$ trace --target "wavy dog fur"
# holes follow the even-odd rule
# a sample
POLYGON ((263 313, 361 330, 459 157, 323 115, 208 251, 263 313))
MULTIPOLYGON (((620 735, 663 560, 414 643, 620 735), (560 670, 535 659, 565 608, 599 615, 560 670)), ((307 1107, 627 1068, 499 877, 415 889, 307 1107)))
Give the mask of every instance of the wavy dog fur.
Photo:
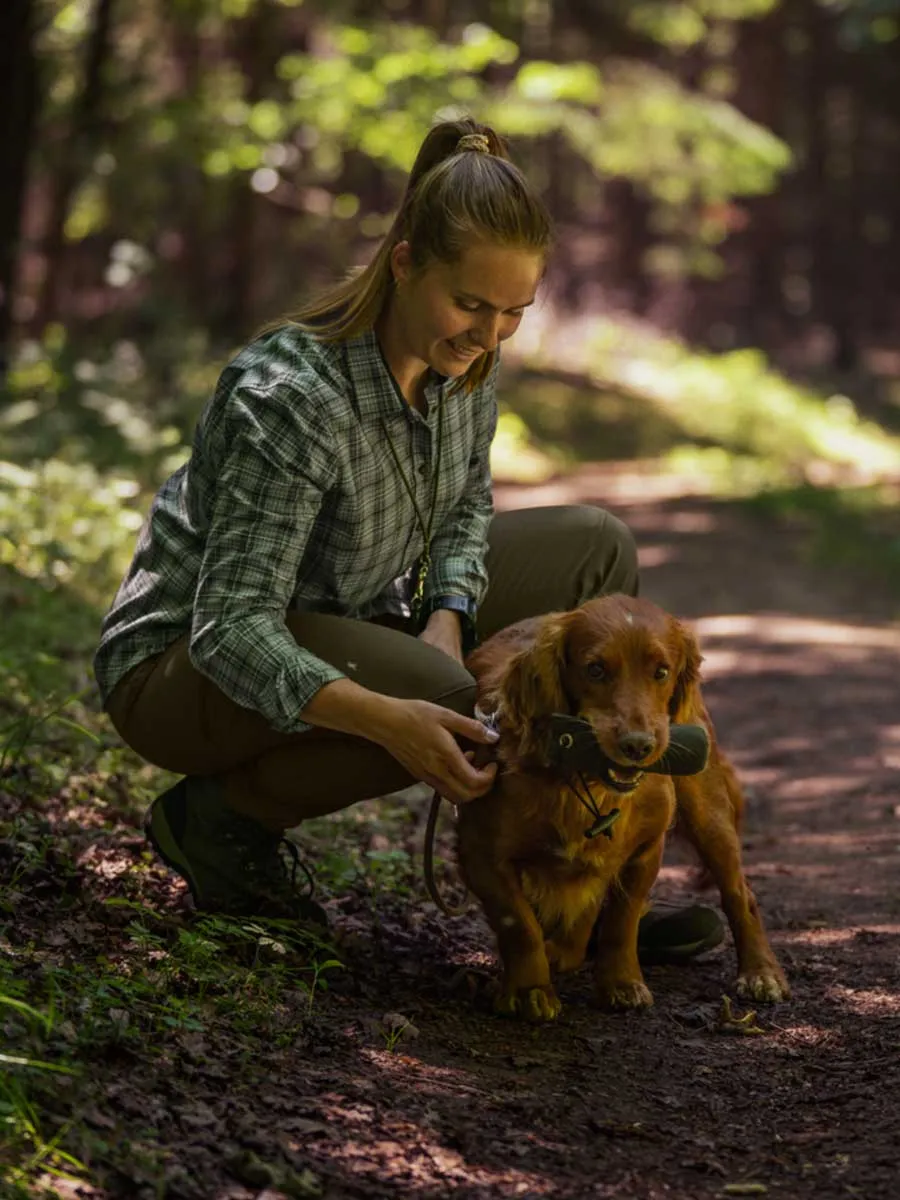
POLYGON ((637 958, 637 928, 661 862, 666 833, 675 818, 717 886, 734 938, 738 960, 737 992, 761 1001, 787 998, 789 988, 768 942, 753 894, 742 871, 739 836, 743 797, 736 776, 719 749, 700 689, 701 655, 693 633, 650 601, 618 595, 593 600, 578 609, 523 621, 486 640, 466 661, 477 681, 479 709, 498 715, 500 772, 491 794, 459 809, 458 850, 461 874, 481 904, 496 937, 503 974, 495 1004, 497 1011, 534 1020, 550 1020, 561 1011, 550 970, 573 970, 584 962, 591 932, 599 916, 595 995, 603 1007, 628 1008, 653 1004, 637 958), (621 809, 610 839, 584 837, 591 818, 564 780, 549 765, 549 716, 563 711, 588 719, 606 756, 620 765, 621 787, 590 781, 599 810, 621 809), (701 775, 681 778, 640 774, 640 767, 654 763, 668 748, 671 723, 704 723, 712 741, 709 765, 701 775))

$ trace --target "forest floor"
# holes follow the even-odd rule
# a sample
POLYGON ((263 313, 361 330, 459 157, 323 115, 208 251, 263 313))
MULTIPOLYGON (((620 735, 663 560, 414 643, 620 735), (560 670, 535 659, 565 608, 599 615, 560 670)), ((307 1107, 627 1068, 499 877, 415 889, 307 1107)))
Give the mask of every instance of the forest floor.
MULTIPOLYGON (((8 1177, 0 1195, 203 1200, 296 1197, 611 1197, 682 1200, 735 1196, 878 1200, 896 1195, 900 1158, 900 743, 898 598, 876 577, 812 562, 806 532, 743 507, 681 494, 678 482, 632 462, 591 467, 540 487, 498 486, 499 507, 586 500, 610 506, 632 526, 641 547, 644 593, 694 624, 703 646, 705 693, 720 736, 748 791, 744 862, 793 992, 791 1002, 757 1009, 758 1034, 737 1036, 720 1015, 736 971, 731 941, 692 965, 646 969, 656 1006, 641 1014, 605 1014, 592 1007, 589 969, 562 981, 563 1014, 551 1025, 535 1027, 492 1017, 486 989, 495 967, 489 931, 477 913, 450 921, 426 900, 420 877, 424 800, 411 795, 359 807, 296 834, 313 864, 334 931, 334 950, 256 927, 198 919, 189 912, 182 886, 150 857, 139 829, 134 764, 97 784, 90 767, 66 775, 39 803, 27 800, 31 765, 8 766, 0 783, 0 815, 10 836, 1 844, 3 949, 20 997, 0 1020, 7 1051, 63 1068, 20 1071, 0 1089, 8 1177)), ((692 898, 690 858, 674 843, 668 851, 656 895, 692 898)), ((439 834, 442 855, 451 858, 449 821, 439 834)))

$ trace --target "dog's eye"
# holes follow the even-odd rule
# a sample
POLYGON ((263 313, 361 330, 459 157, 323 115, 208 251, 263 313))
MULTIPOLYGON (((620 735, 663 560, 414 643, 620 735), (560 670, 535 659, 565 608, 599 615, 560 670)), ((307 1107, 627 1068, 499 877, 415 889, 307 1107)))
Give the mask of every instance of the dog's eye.
POLYGON ((663 665, 659 665, 656 669, 653 677, 658 681, 663 681, 667 679, 670 673, 669 668, 663 665))
POLYGON ((595 680, 603 680, 607 678, 608 674, 606 666, 601 662, 593 662, 588 664, 587 671, 589 677, 595 680))

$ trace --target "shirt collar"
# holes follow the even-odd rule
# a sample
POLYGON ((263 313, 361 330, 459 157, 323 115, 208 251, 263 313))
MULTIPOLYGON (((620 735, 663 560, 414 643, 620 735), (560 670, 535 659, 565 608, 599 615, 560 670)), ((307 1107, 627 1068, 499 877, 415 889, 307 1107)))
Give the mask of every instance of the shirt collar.
MULTIPOLYGON (((379 416, 396 415, 401 405, 404 411, 409 411, 408 407, 399 395, 395 383, 387 366, 374 329, 370 329, 344 342, 349 380, 360 414, 379 416)), ((445 388, 451 381, 431 370, 426 381, 425 395, 429 401, 442 396, 445 388)))

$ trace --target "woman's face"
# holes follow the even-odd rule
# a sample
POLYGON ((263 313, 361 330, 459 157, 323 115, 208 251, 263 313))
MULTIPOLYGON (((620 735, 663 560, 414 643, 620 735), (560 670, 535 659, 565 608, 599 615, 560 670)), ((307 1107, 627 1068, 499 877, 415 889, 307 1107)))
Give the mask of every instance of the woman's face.
POLYGON ((460 377, 481 354, 493 350, 516 331, 526 308, 532 304, 545 265, 542 254, 485 242, 473 243, 458 262, 452 264, 434 263, 417 272, 412 266, 407 242, 395 246, 392 261, 397 286, 394 297, 396 325, 405 353, 445 376, 460 377))

